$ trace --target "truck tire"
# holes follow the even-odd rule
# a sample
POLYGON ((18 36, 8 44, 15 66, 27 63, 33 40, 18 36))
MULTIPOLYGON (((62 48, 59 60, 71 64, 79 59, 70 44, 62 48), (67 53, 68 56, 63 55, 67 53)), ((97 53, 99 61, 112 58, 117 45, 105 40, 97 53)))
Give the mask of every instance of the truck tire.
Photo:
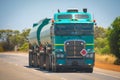
POLYGON ((39 67, 39 55, 36 54, 36 67, 39 67))
POLYGON ((52 71, 54 72, 58 72, 58 70, 55 64, 56 61, 54 60, 56 60, 54 55, 53 57, 52 55, 52 64, 53 62, 52 67, 52 71))
POLYGON ((37 62, 39 68, 40 66, 40 55, 37 55, 37 60, 38 64, 37 62))
POLYGON ((93 68, 88 68, 87 67, 86 72, 91 73, 93 73, 93 68))
POLYGON ((37 67, 37 56, 35 52, 34 57, 34 67, 37 67))
POLYGON ((56 66, 52 66, 52 72, 57 72, 56 66))
POLYGON ((50 71, 51 70, 50 65, 50 57, 51 56, 47 55, 46 60, 46 70, 50 71))
POLYGON ((32 55, 29 51, 29 66, 32 66, 32 55))
POLYGON ((39 60, 40 64, 40 69, 44 69, 44 65, 43 67, 44 63, 44 62, 43 58, 44 60, 43 54, 40 54, 40 62, 39 60))

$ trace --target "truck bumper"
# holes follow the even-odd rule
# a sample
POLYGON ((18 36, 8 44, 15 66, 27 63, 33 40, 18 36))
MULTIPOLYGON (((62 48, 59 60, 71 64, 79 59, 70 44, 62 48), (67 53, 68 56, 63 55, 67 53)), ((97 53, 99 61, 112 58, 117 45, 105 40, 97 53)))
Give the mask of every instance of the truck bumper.
POLYGON ((62 60, 58 59, 57 62, 57 63, 56 67, 61 68, 65 68, 69 69, 67 68, 74 69, 78 69, 89 68, 93 68, 94 66, 94 60, 92 59, 85 59, 87 60, 81 59, 68 59, 65 61, 66 60, 62 60))
POLYGON ((94 65, 64 65, 58 64, 60 65, 56 65, 56 68, 60 70, 80 70, 89 69, 94 67, 94 65))

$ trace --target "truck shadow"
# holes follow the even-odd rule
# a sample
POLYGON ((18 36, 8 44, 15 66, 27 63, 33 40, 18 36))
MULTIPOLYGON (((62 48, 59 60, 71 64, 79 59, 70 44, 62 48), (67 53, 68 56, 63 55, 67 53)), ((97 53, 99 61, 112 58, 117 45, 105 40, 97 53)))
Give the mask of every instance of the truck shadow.
POLYGON ((80 70, 81 71, 73 70, 61 70, 54 72, 50 70, 49 72, 48 70, 37 67, 28 66, 24 66, 24 67, 33 69, 39 71, 41 71, 45 73, 87 73, 87 72, 80 70))

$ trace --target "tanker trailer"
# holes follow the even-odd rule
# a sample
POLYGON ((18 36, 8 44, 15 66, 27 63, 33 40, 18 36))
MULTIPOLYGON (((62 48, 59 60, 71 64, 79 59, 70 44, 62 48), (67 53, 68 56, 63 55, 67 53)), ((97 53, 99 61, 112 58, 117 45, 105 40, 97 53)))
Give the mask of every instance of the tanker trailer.
POLYGON ((51 44, 50 37, 50 31, 51 23, 51 19, 44 18, 46 19, 41 20, 37 23, 33 24, 33 28, 32 28, 28 37, 29 41, 29 65, 31 66, 44 68, 46 64, 45 65, 46 61, 45 63, 46 59, 46 44, 49 44, 47 43, 51 44))
POLYGON ((80 12, 76 9, 69 9, 71 10, 67 10, 67 12, 62 12, 58 11, 58 13, 55 13, 54 16, 54 20, 48 19, 44 19, 39 22, 33 26, 29 35, 30 50, 29 53, 29 65, 32 66, 37 67, 44 68, 48 70, 56 71, 65 70, 74 70, 79 71, 84 70, 84 71, 92 73, 93 71, 95 55, 94 48, 94 26, 95 22, 92 20, 91 15, 91 14, 87 12, 87 9, 83 9, 83 12, 80 12))

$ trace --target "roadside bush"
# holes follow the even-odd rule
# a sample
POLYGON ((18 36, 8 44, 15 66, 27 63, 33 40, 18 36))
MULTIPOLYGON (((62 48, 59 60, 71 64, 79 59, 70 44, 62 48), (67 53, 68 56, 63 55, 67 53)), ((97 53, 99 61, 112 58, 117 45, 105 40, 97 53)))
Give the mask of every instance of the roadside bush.
POLYGON ((23 44, 19 49, 21 51, 28 51, 29 47, 29 44, 27 42, 23 44))
POLYGON ((0 52, 3 52, 4 50, 2 46, 0 44, 0 52))
POLYGON ((118 59, 117 63, 118 61, 120 65, 120 16, 118 17, 116 17, 116 18, 111 25, 110 30, 109 38, 109 42, 111 53, 113 53, 118 59))
POLYGON ((0 42, 0 52, 4 52, 3 44, 4 43, 0 42))
POLYGON ((109 54, 110 52, 110 47, 107 45, 105 45, 105 47, 101 49, 101 53, 104 54, 109 54))
POLYGON ((115 59, 117 60, 113 63, 116 65, 120 65, 120 59, 115 59))
POLYGON ((109 54, 110 52, 110 48, 108 44, 109 44, 107 38, 96 38, 95 41, 95 52, 101 54, 109 54))

